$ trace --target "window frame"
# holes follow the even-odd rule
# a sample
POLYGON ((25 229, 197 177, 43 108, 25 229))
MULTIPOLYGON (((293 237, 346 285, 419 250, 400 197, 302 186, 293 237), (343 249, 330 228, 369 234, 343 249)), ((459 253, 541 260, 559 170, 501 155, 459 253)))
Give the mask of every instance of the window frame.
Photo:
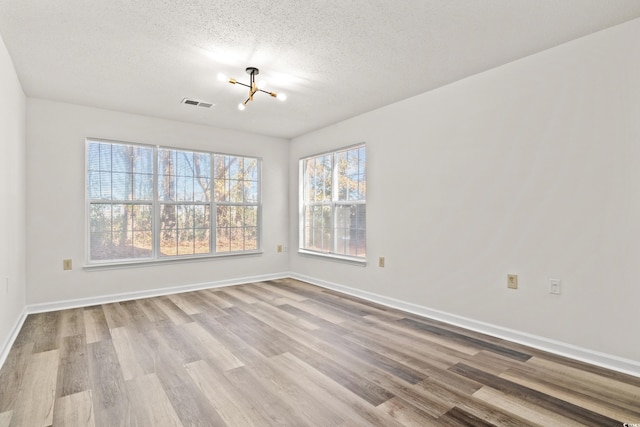
MULTIPOLYGON (((366 212, 365 215, 365 225, 364 229, 365 239, 365 256, 355 256, 342 254, 337 252, 336 229, 336 211, 339 206, 364 205, 366 210, 366 191, 364 200, 340 200, 338 186, 339 172, 336 166, 337 154, 355 149, 364 148, 366 152, 366 142, 359 143, 303 157, 299 159, 299 210, 298 229, 299 233, 298 246, 298 253, 301 254, 321 257, 329 259, 362 265, 366 265, 367 261, 366 246, 366 212), (323 157, 329 155, 331 156, 331 183, 332 187, 330 200, 314 201, 306 203, 305 196, 305 162, 311 159, 323 157), (305 223, 305 208, 314 206, 328 206, 330 209, 330 234, 329 251, 316 250, 305 247, 306 230, 305 223)), ((367 167, 366 153, 365 160, 364 182, 366 186, 367 167)))
POLYGON ((255 256, 263 253, 262 200, 262 173, 263 161, 262 157, 202 150, 156 144, 146 144, 92 137, 86 137, 85 142, 85 165, 84 169, 85 177, 84 185, 85 189, 85 264, 83 268, 97 268, 122 267, 150 264, 205 260, 213 258, 235 256, 255 256), (101 143, 153 149, 152 157, 153 171, 152 183, 153 189, 150 201, 101 199, 91 198, 89 186, 89 147, 91 143, 101 143), (123 205, 150 205, 152 250, 150 257, 141 258, 91 259, 91 210, 92 204, 123 205), (185 200, 160 200, 158 184, 161 177, 159 169, 159 153, 162 149, 180 152, 186 152, 209 155, 210 161, 210 201, 185 200), (168 255, 161 255, 161 205, 170 205, 209 206, 209 253, 203 253, 168 255), (247 202, 217 201, 215 193, 215 162, 216 156, 229 156, 256 161, 256 173, 257 191, 255 203, 247 202), (256 207, 256 249, 218 252, 217 247, 217 212, 218 206, 256 207))

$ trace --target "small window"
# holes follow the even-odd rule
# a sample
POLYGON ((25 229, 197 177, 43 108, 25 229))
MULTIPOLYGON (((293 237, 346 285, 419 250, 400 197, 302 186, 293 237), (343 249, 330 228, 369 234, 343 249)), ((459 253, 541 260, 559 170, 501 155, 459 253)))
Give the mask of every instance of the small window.
POLYGON ((113 263, 260 251, 260 159, 155 146, 147 146, 116 142, 87 139, 88 263, 113 263))
POLYGON ((364 144, 306 158, 300 161, 301 211, 300 250, 357 259, 366 259, 366 150, 364 144))

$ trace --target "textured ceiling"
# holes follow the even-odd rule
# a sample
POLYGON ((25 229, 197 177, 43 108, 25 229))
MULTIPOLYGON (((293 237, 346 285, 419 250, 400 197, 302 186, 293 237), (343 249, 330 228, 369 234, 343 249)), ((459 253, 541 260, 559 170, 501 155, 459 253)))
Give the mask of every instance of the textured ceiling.
POLYGON ((305 1, 289 0, 235 1, 221 0, 0 0, 0 32, 13 60, 25 93, 30 96, 289 138, 429 90, 614 25, 640 17, 640 0, 315 0, 305 1), (236 106, 247 97, 246 89, 216 80, 219 71, 247 82, 246 66, 258 66, 270 89, 287 93, 289 99, 284 103, 260 93, 243 113, 236 106), (180 104, 184 96, 217 104, 209 109, 180 104))

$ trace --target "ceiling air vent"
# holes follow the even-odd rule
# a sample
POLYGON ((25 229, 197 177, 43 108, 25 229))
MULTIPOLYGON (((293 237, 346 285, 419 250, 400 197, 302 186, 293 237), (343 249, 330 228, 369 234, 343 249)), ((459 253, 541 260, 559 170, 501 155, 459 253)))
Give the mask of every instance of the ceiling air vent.
POLYGON ((189 105, 197 106, 205 108, 209 108, 213 106, 214 104, 208 102, 200 101, 188 98, 184 98, 181 102, 181 103, 189 105))

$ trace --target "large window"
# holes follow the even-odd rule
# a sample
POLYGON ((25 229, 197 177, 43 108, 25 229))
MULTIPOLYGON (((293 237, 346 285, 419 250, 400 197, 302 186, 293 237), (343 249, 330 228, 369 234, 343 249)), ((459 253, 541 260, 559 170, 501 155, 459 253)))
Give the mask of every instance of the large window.
POLYGON ((88 255, 89 263, 120 262, 202 256, 229 253, 254 252, 260 250, 260 160, 255 158, 88 139, 87 145, 88 255))
POLYGON ((300 160, 301 192, 301 217, 300 250, 358 259, 364 259, 366 255, 366 152, 364 144, 307 158, 300 160))

